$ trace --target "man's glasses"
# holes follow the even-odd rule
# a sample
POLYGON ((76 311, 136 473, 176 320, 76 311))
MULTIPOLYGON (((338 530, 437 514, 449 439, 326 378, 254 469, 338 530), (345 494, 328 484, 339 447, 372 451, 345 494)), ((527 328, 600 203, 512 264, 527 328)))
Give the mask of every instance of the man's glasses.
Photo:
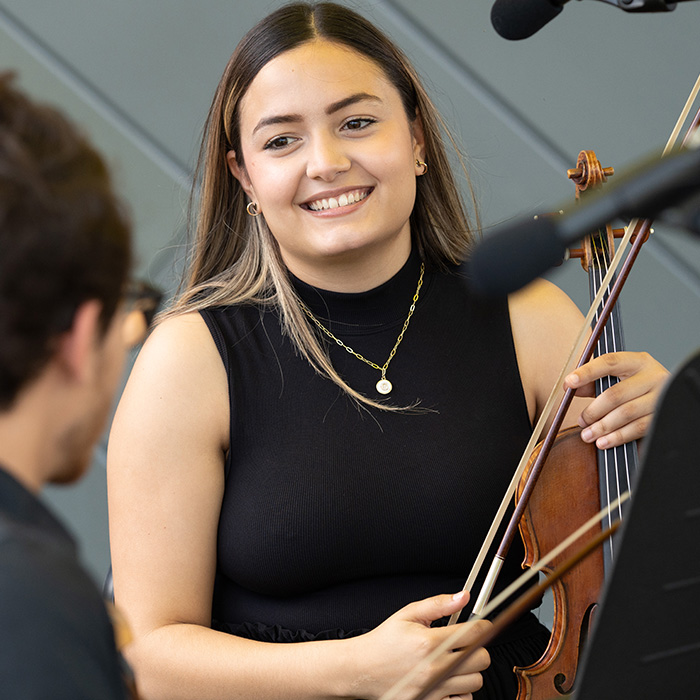
POLYGON ((143 281, 133 280, 127 283, 123 296, 124 309, 126 314, 123 324, 124 341, 130 348, 142 343, 152 323, 163 295, 161 291, 143 281))

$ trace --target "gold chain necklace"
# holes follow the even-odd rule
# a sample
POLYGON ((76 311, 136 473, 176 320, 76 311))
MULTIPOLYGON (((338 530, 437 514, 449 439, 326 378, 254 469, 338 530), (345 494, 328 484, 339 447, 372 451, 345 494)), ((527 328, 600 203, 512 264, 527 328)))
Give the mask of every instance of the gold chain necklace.
POLYGON ((393 387, 392 383, 386 378, 386 373, 389 365, 396 353, 398 347, 401 342, 408 327, 412 316, 415 310, 415 306, 418 301, 420 290, 422 286, 425 266, 421 262, 420 275, 417 287, 406 320, 393 348, 383 366, 370 361, 347 345, 329 331, 313 314, 304 303, 300 301, 301 308, 317 326, 323 332, 337 344, 358 359, 375 369, 381 371, 381 379, 377 382, 376 387, 377 391, 384 395, 388 394, 392 391, 393 387))

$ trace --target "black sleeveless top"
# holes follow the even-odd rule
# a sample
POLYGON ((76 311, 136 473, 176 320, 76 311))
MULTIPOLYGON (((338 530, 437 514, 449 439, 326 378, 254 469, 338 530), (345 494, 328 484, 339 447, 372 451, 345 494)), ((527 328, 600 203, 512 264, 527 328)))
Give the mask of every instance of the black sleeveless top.
MULTIPOLYGON (((472 297, 463 267, 445 272, 427 269, 415 312, 386 374, 394 388, 385 400, 398 407, 418 403, 419 411, 390 412, 361 408, 329 380, 319 376, 282 335, 277 312, 252 305, 214 308, 202 312, 228 371, 231 414, 230 443, 217 546, 217 569, 213 606, 214 626, 242 635, 284 641, 344 636, 373 628, 408 602, 461 589, 532 431, 518 371, 506 299, 486 302, 472 297)), ((298 294, 326 328, 355 351, 383 366, 404 324, 420 275, 420 261, 415 252, 396 276, 376 289, 356 295, 321 291, 294 279, 298 294)), ((381 374, 323 335, 336 371, 355 389, 374 399, 382 399, 375 386, 381 374)), ((521 573, 522 545, 515 543, 496 586, 503 588, 521 573)))

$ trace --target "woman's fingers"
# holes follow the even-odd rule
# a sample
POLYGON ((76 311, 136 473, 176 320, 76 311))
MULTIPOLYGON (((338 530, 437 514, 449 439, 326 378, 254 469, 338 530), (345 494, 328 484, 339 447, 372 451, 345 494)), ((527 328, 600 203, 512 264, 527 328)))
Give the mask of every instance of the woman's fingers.
POLYGON ((578 423, 583 428, 582 439, 587 442, 594 442, 601 449, 617 446, 642 437, 647 433, 657 401, 669 374, 665 368, 647 353, 627 352, 618 352, 603 355, 590 361, 567 376, 565 380, 565 386, 574 389, 579 396, 595 395, 595 381, 609 376, 618 378, 581 412, 578 423))
POLYGON ((469 598, 467 593, 452 595, 440 595, 411 603, 398 611, 378 627, 364 635, 349 640, 352 646, 351 663, 357 668, 362 680, 357 689, 360 697, 382 697, 391 689, 391 697, 400 700, 412 698, 430 686, 430 691, 426 697, 432 700, 440 700, 448 696, 468 696, 482 686, 481 672, 490 664, 490 657, 479 641, 492 623, 485 621, 470 621, 451 626, 430 626, 434 622, 450 615, 464 606, 469 598), (455 653, 474 644, 477 648, 468 657, 462 658, 455 653))
POLYGON ((463 608, 467 603, 469 599, 468 592, 463 591, 452 595, 444 594, 435 596, 410 603, 393 615, 392 617, 405 621, 418 623, 428 626, 433 622, 442 618, 449 616, 463 608))
POLYGON ((438 645, 442 645, 445 640, 452 638, 457 630, 461 628, 462 634, 451 644, 452 648, 444 652, 424 673, 417 685, 426 687, 434 684, 436 679, 441 676, 449 669, 449 676, 436 685, 435 689, 427 696, 430 700, 448 697, 468 697, 483 686, 483 678, 481 674, 490 664, 490 655, 484 647, 479 646, 470 653, 456 666, 452 669, 457 654, 479 642, 491 625, 488 621, 464 622, 454 627, 438 628, 432 631, 439 632, 443 639, 439 640, 438 645))

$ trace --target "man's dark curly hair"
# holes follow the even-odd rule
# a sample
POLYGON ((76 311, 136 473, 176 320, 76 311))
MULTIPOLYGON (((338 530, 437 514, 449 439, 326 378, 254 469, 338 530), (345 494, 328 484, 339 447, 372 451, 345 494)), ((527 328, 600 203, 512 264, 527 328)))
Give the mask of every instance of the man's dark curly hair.
POLYGON ((110 177, 104 161, 84 137, 55 109, 35 103, 13 87, 11 74, 0 74, 0 411, 9 408, 22 388, 39 374, 51 356, 58 336, 70 328, 75 312, 81 303, 94 298, 102 303, 100 323, 102 332, 107 329, 118 305, 130 266, 130 223, 113 192, 110 177))

